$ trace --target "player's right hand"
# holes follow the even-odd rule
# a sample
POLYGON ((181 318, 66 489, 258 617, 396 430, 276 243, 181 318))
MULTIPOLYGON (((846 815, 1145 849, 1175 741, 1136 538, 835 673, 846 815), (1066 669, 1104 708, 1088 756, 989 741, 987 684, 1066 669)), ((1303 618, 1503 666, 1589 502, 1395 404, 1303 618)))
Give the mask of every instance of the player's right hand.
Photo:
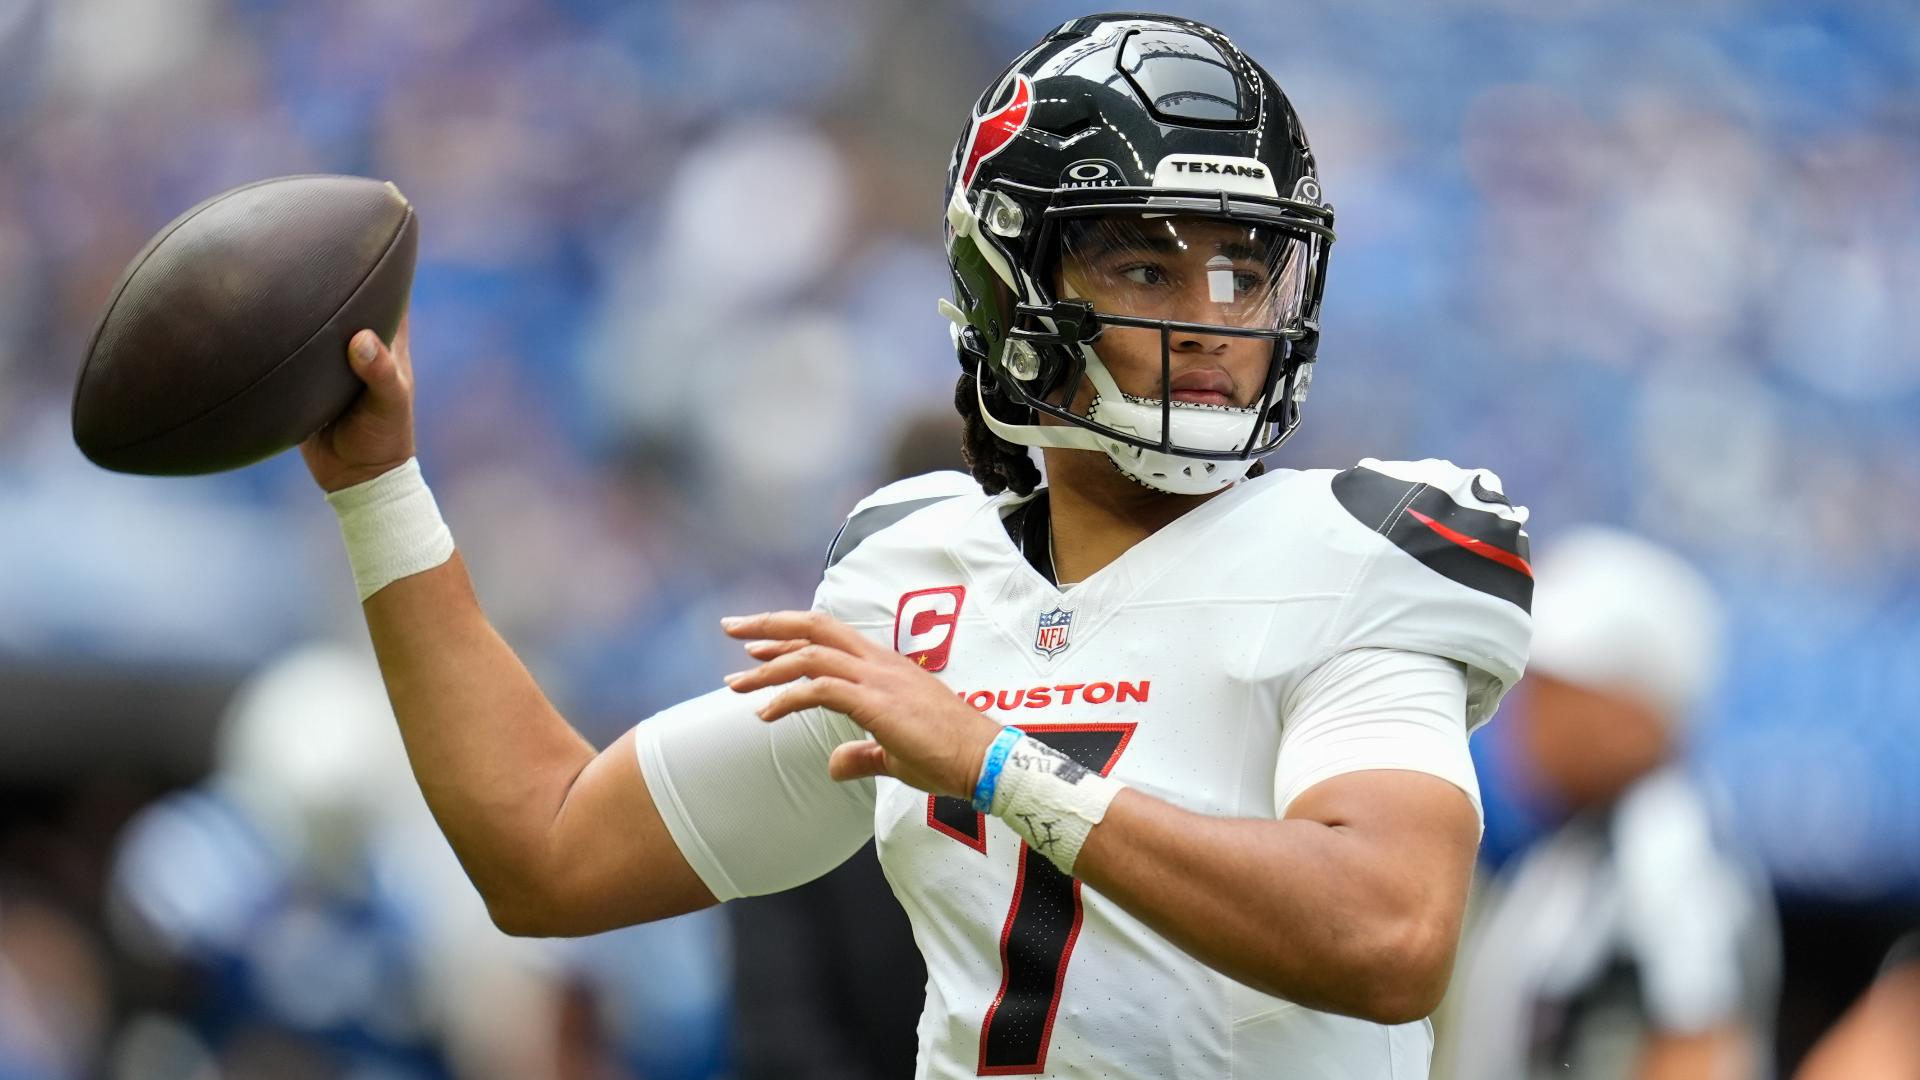
POLYGON ((408 321, 403 317, 391 348, 381 342, 376 332, 364 329, 349 339, 348 362, 367 387, 347 411, 300 444, 300 452, 316 482, 328 494, 374 478, 404 463, 414 455, 413 380, 408 339, 408 321))

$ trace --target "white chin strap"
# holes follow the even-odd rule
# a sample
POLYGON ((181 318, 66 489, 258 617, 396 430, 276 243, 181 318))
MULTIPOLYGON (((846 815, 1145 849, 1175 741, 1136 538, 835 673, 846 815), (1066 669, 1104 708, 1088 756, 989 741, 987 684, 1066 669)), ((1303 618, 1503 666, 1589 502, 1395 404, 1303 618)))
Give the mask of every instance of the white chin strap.
MULTIPOLYGON (((995 417, 984 399, 985 372, 975 381, 981 415, 994 434, 1016 445, 1103 451, 1123 474, 1148 487, 1173 494, 1196 495, 1220 491, 1245 477, 1254 460, 1207 460, 1145 449, 1072 425, 1017 425, 1004 423, 995 417)), ((1256 409, 1172 402, 1168 411, 1169 443, 1203 450, 1238 451, 1258 429, 1256 409)), ((1160 441, 1161 401, 1124 395, 1090 346, 1081 346, 1086 374, 1096 393, 1088 418, 1098 423, 1151 441, 1160 441)))

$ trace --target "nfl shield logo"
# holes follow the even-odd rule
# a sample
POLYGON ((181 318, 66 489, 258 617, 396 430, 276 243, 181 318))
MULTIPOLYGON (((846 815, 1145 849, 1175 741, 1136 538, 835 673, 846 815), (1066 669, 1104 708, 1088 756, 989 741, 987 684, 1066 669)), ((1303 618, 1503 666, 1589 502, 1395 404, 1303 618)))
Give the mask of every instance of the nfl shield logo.
POLYGON ((1068 647, 1073 612, 1057 608, 1039 615, 1035 644, 1036 651, 1050 658, 1068 647))

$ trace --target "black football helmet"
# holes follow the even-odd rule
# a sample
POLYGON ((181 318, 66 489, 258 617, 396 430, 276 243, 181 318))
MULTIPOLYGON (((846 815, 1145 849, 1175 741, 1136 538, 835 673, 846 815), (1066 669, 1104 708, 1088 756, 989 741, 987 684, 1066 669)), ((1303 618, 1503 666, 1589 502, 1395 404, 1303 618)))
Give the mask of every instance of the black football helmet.
POLYGON ((1190 494, 1218 490, 1245 476, 1253 459, 1278 447, 1297 427, 1318 343, 1318 318, 1333 222, 1299 118, 1273 78, 1216 29, 1190 20, 1150 14, 1106 14, 1069 21, 1015 60, 978 101, 956 145, 948 176, 946 230, 954 300, 943 301, 963 367, 975 374, 984 421, 1012 444, 1103 450, 1126 475, 1159 490, 1190 494), (1265 340, 1271 349, 1260 394, 1251 407, 1204 392, 1175 397, 1175 343, 1182 335, 1265 340), (1156 397, 1123 393, 1098 353, 1103 336, 1158 334, 1161 371, 1156 397), (1083 376, 1095 394, 1084 415, 1067 407, 1083 376))

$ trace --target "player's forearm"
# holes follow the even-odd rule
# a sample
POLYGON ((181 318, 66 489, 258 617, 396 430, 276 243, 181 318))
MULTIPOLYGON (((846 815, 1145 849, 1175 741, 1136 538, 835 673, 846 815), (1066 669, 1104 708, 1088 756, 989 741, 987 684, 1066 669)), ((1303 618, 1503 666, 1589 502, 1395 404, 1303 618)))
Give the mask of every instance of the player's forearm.
POLYGON ((562 718, 482 612, 458 553, 439 567, 395 581, 367 599, 363 610, 414 773, 437 821, 491 910, 522 910, 534 904, 527 896, 551 878, 551 829, 575 780, 594 757, 594 751, 562 718))
POLYGON ((1074 868, 1077 876, 1204 963, 1255 988, 1313 1008, 1389 1023, 1412 1021, 1430 1013, 1443 993, 1457 943, 1464 882, 1458 898, 1428 894, 1390 852, 1354 831, 1306 820, 1257 821, 1197 815, 1137 791, 1124 791, 1111 805, 1103 822, 1092 830, 1074 868))

